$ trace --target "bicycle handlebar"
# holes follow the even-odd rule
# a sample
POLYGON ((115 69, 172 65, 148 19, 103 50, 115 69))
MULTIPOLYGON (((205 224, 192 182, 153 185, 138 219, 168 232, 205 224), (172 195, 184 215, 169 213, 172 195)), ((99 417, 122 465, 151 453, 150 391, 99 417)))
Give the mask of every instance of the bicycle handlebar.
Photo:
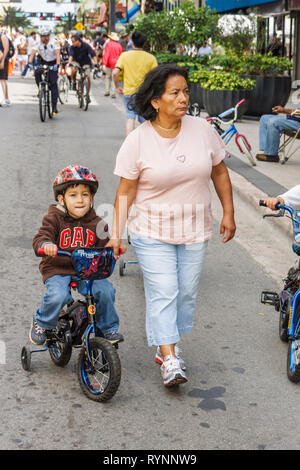
MULTIPOLYGON (((239 107, 247 100, 243 99, 242 100, 238 102, 235 106, 226 110, 218 115, 217 118, 218 119, 220 119, 220 121, 224 122, 226 121, 222 121, 223 118, 234 112, 234 116, 232 120, 228 121, 227 124, 233 124, 237 119, 238 106, 239 107)), ((216 119, 216 118, 214 118, 212 119, 216 119)))
MULTIPOLYGON (((56 256, 67 256, 71 257, 72 255, 72 253, 65 251, 61 250, 57 250, 56 256)), ((43 256, 47 256, 45 252, 44 248, 38 248, 37 255, 37 256, 41 257, 43 256)), ((124 250, 120 249, 119 252, 120 255, 122 255, 124 250)))

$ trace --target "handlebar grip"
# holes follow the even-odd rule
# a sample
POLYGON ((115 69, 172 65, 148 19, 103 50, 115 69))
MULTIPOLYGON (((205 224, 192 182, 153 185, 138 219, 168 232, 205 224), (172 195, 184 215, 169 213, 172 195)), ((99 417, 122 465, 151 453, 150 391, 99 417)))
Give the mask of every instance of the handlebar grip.
POLYGON ((237 106, 239 106, 245 102, 247 100, 243 99, 241 101, 237 103, 237 106))
POLYGON ((262 206, 267 207, 267 206, 264 202, 263 200, 259 200, 259 206, 262 206))
POLYGON ((38 248, 38 250, 37 255, 40 256, 45 256, 45 253, 44 248, 38 248))

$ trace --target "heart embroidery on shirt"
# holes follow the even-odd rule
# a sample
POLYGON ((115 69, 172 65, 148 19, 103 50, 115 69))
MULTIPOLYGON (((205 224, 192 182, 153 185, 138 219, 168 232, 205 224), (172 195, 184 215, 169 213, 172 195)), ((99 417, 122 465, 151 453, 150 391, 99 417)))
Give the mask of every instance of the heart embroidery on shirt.
POLYGON ((181 156, 177 156, 177 160, 181 162, 182 163, 184 163, 186 158, 185 155, 179 155, 181 156))

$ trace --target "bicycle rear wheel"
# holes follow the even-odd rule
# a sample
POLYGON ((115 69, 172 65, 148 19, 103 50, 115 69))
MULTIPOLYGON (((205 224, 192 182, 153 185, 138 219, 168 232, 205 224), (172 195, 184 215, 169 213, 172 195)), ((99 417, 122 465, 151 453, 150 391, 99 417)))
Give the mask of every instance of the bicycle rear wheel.
POLYGON ((114 396, 119 386, 121 378, 121 365, 119 357, 115 348, 106 340, 100 337, 90 338, 88 347, 91 360, 90 362, 85 348, 81 349, 77 363, 77 375, 82 390, 89 399, 99 402, 103 402, 108 400, 114 396))
POLYGON ((47 105, 46 92, 44 88, 45 87, 41 87, 39 91, 39 106, 40 118, 42 122, 44 122, 46 118, 47 105))
POLYGON ((47 99, 47 103, 48 115, 51 120, 53 116, 52 97, 52 93, 51 90, 48 90, 47 99))
POLYGON ((238 137, 237 135, 236 141, 238 144, 242 153, 247 157, 249 161, 252 166, 256 166, 256 162, 252 154, 250 145, 249 145, 247 141, 243 135, 239 135, 238 137))

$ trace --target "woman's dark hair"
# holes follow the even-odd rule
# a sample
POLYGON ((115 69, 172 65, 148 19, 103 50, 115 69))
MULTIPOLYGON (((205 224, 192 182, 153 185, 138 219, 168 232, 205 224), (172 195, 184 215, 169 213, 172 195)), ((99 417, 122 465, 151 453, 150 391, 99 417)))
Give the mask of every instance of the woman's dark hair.
POLYGON ((147 73, 143 82, 136 93, 131 98, 128 105, 129 109, 134 110, 139 115, 147 120, 154 121, 157 115, 156 111, 150 101, 161 97, 165 91, 166 86, 166 82, 170 76, 178 75, 183 76, 187 82, 188 74, 184 68, 171 64, 161 64, 156 67, 147 73))

